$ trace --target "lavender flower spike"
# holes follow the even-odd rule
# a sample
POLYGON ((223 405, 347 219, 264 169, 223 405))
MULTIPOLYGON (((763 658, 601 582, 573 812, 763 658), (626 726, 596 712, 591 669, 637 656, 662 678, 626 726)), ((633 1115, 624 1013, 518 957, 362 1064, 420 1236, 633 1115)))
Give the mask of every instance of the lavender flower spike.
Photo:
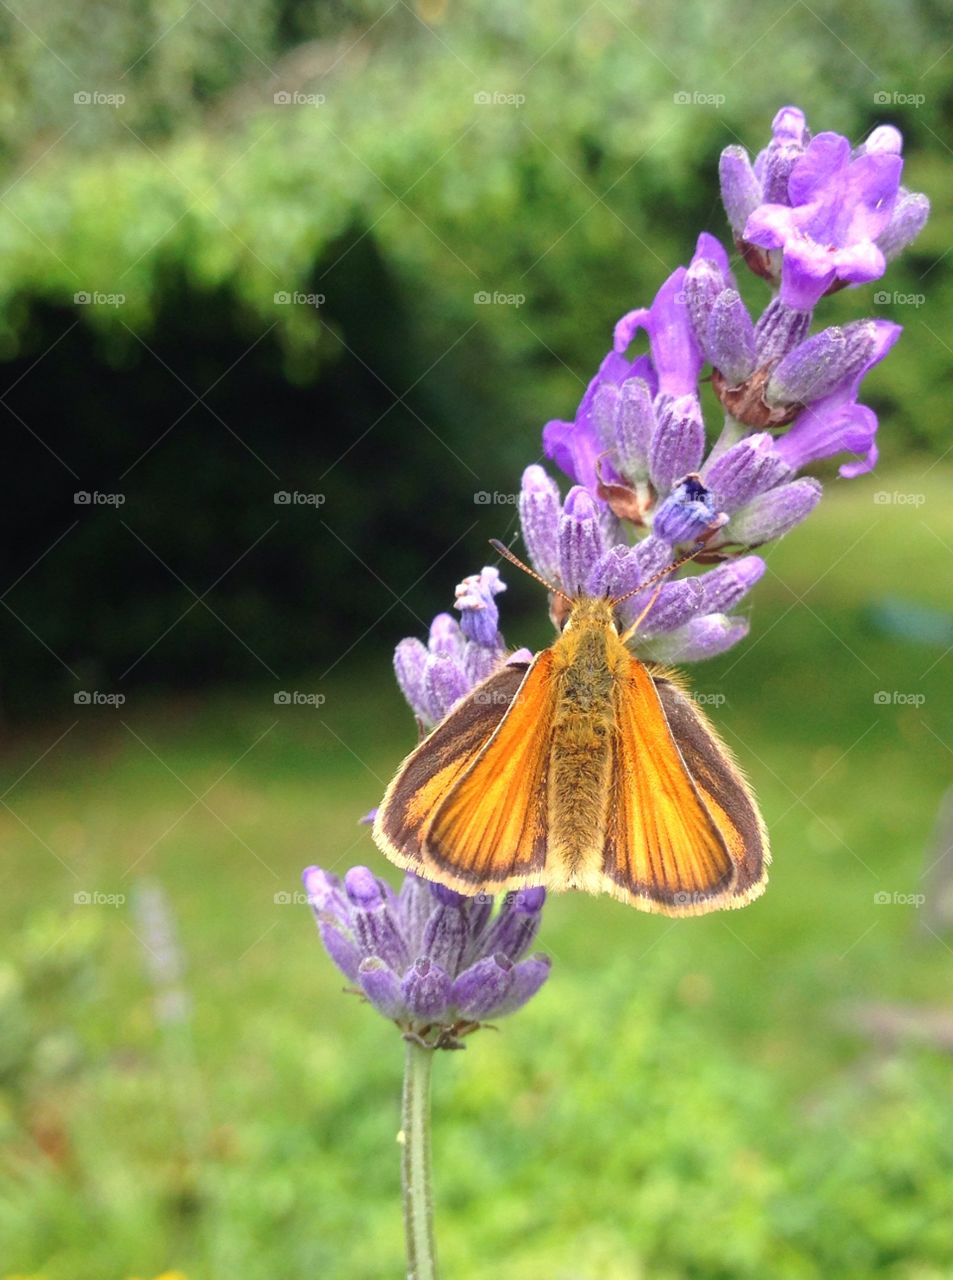
POLYGON ((302 876, 322 939, 333 963, 383 1017, 395 1022, 404 1035, 429 1048, 462 1048, 461 1038, 476 1029, 481 1022, 513 1012, 536 993, 549 975, 550 961, 543 955, 524 957, 539 928, 545 893, 540 887, 506 895, 495 918, 487 897, 466 897, 407 874, 398 896, 366 867, 353 867, 342 881, 318 867, 308 867, 302 876))

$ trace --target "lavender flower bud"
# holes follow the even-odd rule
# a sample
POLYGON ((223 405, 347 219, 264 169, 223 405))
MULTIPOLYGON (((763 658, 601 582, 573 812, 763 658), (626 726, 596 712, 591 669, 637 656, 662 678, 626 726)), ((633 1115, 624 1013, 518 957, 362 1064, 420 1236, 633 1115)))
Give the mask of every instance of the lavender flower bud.
POLYGON ((658 508, 655 514, 652 527, 655 535, 672 546, 698 541, 706 532, 727 521, 727 516, 719 514, 716 510, 710 493, 696 475, 690 475, 680 482, 658 508))
POLYGON ((712 356, 709 344, 709 322, 717 298, 728 286, 723 272, 717 263, 705 258, 696 258, 686 271, 683 289, 696 338, 703 355, 711 361, 712 356))
POLYGON ((480 573, 468 576, 455 589, 455 607, 461 612, 461 627, 465 638, 487 647, 498 648, 501 644, 498 630, 499 612, 494 600, 495 596, 506 589, 498 569, 491 567, 484 567, 480 573))
POLYGON ((551 582, 559 574, 559 557, 558 534, 561 507, 558 487, 541 466, 531 465, 523 472, 519 502, 519 512, 523 539, 532 565, 541 576, 551 582))
POLYGON ((579 486, 574 486, 567 496, 559 525, 559 551, 560 567, 559 582, 569 594, 579 594, 583 591, 590 573, 604 550, 603 538, 594 503, 587 490, 579 486))
POLYGON ((620 387, 616 433, 615 454, 621 474, 632 481, 644 480, 648 474, 648 456, 651 438, 655 428, 655 418, 651 391, 643 378, 628 378, 620 387))
POLYGON ((919 234, 928 219, 930 211, 930 201, 925 194, 906 191, 901 188, 901 192, 896 202, 888 225, 875 242, 887 261, 895 259, 919 234))
POLYGON ((812 478, 803 478, 776 487, 755 497, 735 514, 722 532, 723 542, 752 546, 757 546, 782 536, 796 526, 813 510, 821 496, 821 484, 812 478))
POLYGON ((515 962, 525 954, 534 940, 540 925, 542 907, 546 896, 544 887, 527 889, 508 895, 497 917, 489 931, 482 949, 486 953, 500 953, 515 962))
POLYGON ((667 494, 677 480, 689 473, 696 472, 701 461, 705 442, 704 426, 697 396, 690 394, 675 398, 664 405, 659 415, 659 420, 651 446, 649 462, 652 482, 659 494, 667 494))
POLYGON ((379 957, 370 957, 361 961, 358 973, 358 981, 367 999, 383 1017, 390 1019, 397 1019, 407 1013, 401 990, 401 983, 395 972, 379 957))
POLYGON ((620 596, 634 589, 672 561, 671 547, 655 536, 650 535, 634 546, 617 545, 609 549, 595 565, 588 581, 588 593, 593 595, 620 596))
POLYGON ((708 613, 725 613, 734 608, 747 593, 762 577, 766 567, 765 563, 759 556, 749 555, 719 566, 702 575, 697 581, 701 582, 704 611, 708 613))
POLYGON ((763 157, 763 167, 761 171, 763 202, 789 205, 788 181, 792 170, 804 151, 807 138, 806 120, 803 112, 796 108, 786 106, 777 113, 772 124, 773 138, 763 157))
POLYGON ((730 225, 735 236, 740 237, 750 215, 762 200, 761 184, 752 167, 747 151, 743 147, 732 145, 722 151, 719 164, 719 175, 722 201, 730 225))
POLYGON ((614 454, 616 443, 616 421, 618 416, 620 392, 619 387, 611 383, 603 383, 597 389, 592 399, 590 410, 590 419, 595 429, 597 438, 604 451, 614 454))
POLYGON ((359 866, 350 869, 345 877, 344 887, 351 904, 351 919, 358 947, 365 958, 377 957, 398 972, 402 972, 408 963, 407 949, 400 930, 396 909, 387 900, 379 882, 368 868, 359 866))
POLYGON ((488 648, 470 641, 466 643, 463 658, 463 667, 467 682, 467 691, 494 672, 506 650, 501 637, 499 637, 499 648, 488 648))
POLYGON ((453 984, 451 992, 451 1003, 456 1006, 462 1016, 472 1020, 478 1020, 496 1013, 507 997, 513 984, 513 963, 503 954, 484 957, 463 971, 453 984))
POLYGON ((458 972, 470 938, 470 933, 465 910, 466 899, 457 894, 458 901, 446 900, 443 894, 425 926, 422 939, 422 948, 424 955, 450 974, 458 972))
POLYGON ((640 640, 652 636, 678 629, 703 610, 704 604, 703 578, 701 576, 666 582, 662 587, 654 604, 640 625, 638 633, 640 640))
POLYGON ((902 154, 903 136, 896 127, 889 125, 877 126, 858 150, 865 154, 873 154, 879 152, 885 152, 895 154, 902 154))
POLYGON ((547 955, 537 954, 515 965, 512 975, 512 983, 508 993, 490 1016, 499 1017, 514 1012, 521 1007, 538 992, 549 976, 552 962, 547 955))
POLYGON ((776 451, 773 438, 767 433, 759 433, 746 437, 707 464, 703 470, 704 481, 713 496, 713 502, 720 510, 731 512, 746 503, 757 494, 771 488, 790 475, 790 468, 776 451))
POLYGON ((397 909, 400 929, 411 955, 421 955, 423 948, 422 938, 425 926, 436 906, 430 883, 421 877, 406 873, 398 895, 398 905, 397 909))
POLYGON ((470 690, 471 684, 461 664, 454 658, 440 653, 428 656, 424 671, 423 692, 423 702, 427 711, 426 720, 434 724, 442 720, 453 705, 470 690))
POLYGON ((831 327, 807 339, 792 351, 776 366, 765 388, 765 400, 770 404, 806 404, 819 400, 844 382, 848 381, 869 363, 880 338, 880 328, 886 322, 870 320, 855 322, 843 327, 831 327))
POLYGON ((740 296, 735 290, 726 289, 716 297, 708 322, 707 348, 711 362, 723 376, 729 387, 739 385, 754 371, 756 346, 754 325, 740 296))
POLYGON ((415 638, 408 638, 399 642, 395 649, 394 660, 394 668, 398 684, 402 693, 415 715, 420 719, 428 719, 427 704, 424 695, 424 671, 428 657, 428 651, 421 641, 415 638))
POLYGON ((425 1022, 442 1021, 447 1017, 451 988, 451 979, 445 970, 428 958, 420 958, 415 961, 404 977, 401 984, 401 994, 403 1002, 411 1016, 425 1022))
POLYGON ((673 664, 705 660, 726 651, 745 637, 748 632, 748 621, 743 618, 732 618, 722 614, 708 614, 693 619, 677 630, 649 638, 644 642, 638 637, 639 656, 645 660, 673 664))
POLYGON ((760 367, 771 367, 804 339, 810 326, 812 313, 789 307, 778 298, 774 298, 769 304, 756 325, 755 332, 757 363, 760 367))
POLYGON ((439 614, 434 618, 429 631, 428 650, 433 654, 445 654, 455 658, 463 656, 464 638, 459 622, 446 612, 439 614))

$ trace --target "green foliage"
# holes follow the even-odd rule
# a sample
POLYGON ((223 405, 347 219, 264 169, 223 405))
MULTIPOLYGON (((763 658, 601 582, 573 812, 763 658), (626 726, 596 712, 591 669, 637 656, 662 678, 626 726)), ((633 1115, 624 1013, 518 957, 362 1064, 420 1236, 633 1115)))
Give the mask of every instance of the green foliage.
MULTIPOLYGON (((945 1280, 953 1263, 947 1223, 953 1184, 950 1056, 929 1044, 879 1043, 852 1031, 847 1010, 871 999, 927 1008, 949 1004, 948 952, 893 895, 916 894, 938 796, 950 785, 950 690, 940 643, 898 639, 873 624, 871 607, 888 592, 948 614, 949 470, 925 465, 879 479, 888 491, 923 495, 922 506, 874 503, 872 483, 837 486, 810 522, 775 547, 753 603, 753 637, 741 648, 692 672, 695 688, 727 699, 713 714, 760 792, 775 850, 772 883, 764 899, 739 913, 678 922, 649 918, 610 901, 565 895, 548 903, 540 945, 555 957, 549 986, 525 1011, 435 1064, 435 1138, 439 1242, 445 1274, 465 1280, 763 1280, 945 1280), (922 693, 923 705, 876 702, 878 690, 922 693)), ((85 721, 7 794, 1 834, 10 864, 0 926, 16 939, 21 919, 66 921, 77 957, 96 932, 95 1000, 76 993, 72 963, 43 961, 43 988, 84 1059, 68 1090, 34 1066, 26 1074, 34 1113, 57 1106, 67 1143, 46 1155, 27 1130, 0 1163, 0 1231, 10 1272, 52 1280, 100 1280, 181 1271, 191 1280, 317 1276, 370 1280, 401 1272, 397 1132, 402 1051, 396 1033, 357 1001, 322 954, 305 904, 290 902, 302 864, 313 859, 338 870, 366 860, 388 874, 356 818, 373 804, 414 730, 385 669, 345 662, 322 710, 275 708, 269 691, 194 705, 136 704, 123 713, 135 736, 103 712, 85 721), (161 880, 176 913, 193 1013, 174 1032, 158 1017, 138 920, 125 904, 72 906, 76 891, 129 894, 141 875, 161 880)), ((15 779, 60 732, 48 725, 9 764, 15 779)), ((11 950, 41 952, 56 930, 32 922, 11 950)), ((510 588, 537 602, 531 582, 510 588)))
MULTIPOLYGON (((154 326, 169 274, 181 274, 198 294, 226 289, 244 313, 251 337, 276 322, 291 376, 306 381, 341 353, 314 306, 274 304, 275 293, 321 293, 333 301, 348 243, 369 234, 416 308, 435 360, 475 322, 484 328, 502 417, 529 425, 571 410, 618 314, 646 300, 671 267, 687 258, 700 225, 725 235, 713 181, 718 150, 736 139, 758 147, 781 98, 802 102, 814 124, 860 136, 879 120, 894 119, 906 129, 909 182, 938 196, 943 191, 951 59, 936 57, 931 6, 904 5, 903 40, 883 42, 880 32, 898 21, 890 0, 850 11, 834 4, 758 16, 739 0, 626 10, 535 0, 516 9, 503 2, 471 10, 432 5, 277 6, 269 3, 148 7, 145 18, 108 3, 95 30, 47 5, 31 16, 37 40, 8 14, 18 73, 4 90, 20 109, 8 112, 9 189, 0 221, 0 294, 8 355, 29 343, 29 302, 70 303, 77 290, 124 294, 123 307, 87 306, 80 315, 115 356, 154 326), (73 91, 125 92, 121 106, 73 106, 73 91), (525 305, 473 307, 479 291, 525 295, 525 305), (522 105, 476 103, 479 94, 519 95, 522 105), (318 105, 275 104, 276 93, 323 99, 318 105), (703 98, 684 105, 679 92, 703 98)), ((883 308, 910 326, 905 352, 876 376, 877 397, 897 410, 907 441, 938 442, 950 378, 943 334, 953 299, 943 256, 953 226, 942 208, 912 259, 887 277, 890 295, 925 295, 924 306, 892 301, 883 308)), ((367 298, 363 308, 369 328, 386 322, 367 298)))

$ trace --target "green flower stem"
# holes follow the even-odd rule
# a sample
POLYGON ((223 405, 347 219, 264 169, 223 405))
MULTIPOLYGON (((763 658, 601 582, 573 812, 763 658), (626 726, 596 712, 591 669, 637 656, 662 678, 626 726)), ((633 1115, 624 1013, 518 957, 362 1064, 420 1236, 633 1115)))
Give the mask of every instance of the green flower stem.
POLYGON ((436 1255, 433 1228, 433 1208, 431 1182, 430 1109, 430 1083, 434 1051, 407 1039, 402 1104, 402 1183, 407 1261, 407 1280, 437 1280, 436 1255))

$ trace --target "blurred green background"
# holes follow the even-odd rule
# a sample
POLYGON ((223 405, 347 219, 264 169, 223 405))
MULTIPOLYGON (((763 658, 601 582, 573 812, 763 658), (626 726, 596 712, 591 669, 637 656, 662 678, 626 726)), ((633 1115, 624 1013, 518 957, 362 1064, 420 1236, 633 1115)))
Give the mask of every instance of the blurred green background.
MULTIPOLYGON (((383 866, 357 817, 371 808, 415 731, 390 677, 389 650, 451 600, 454 583, 487 560, 486 539, 514 530, 513 490, 549 416, 570 416, 621 312, 646 302, 704 229, 725 237, 715 178, 719 149, 738 140, 757 150, 779 104, 800 103, 813 125, 861 138, 879 121, 904 129, 907 183, 935 201, 928 230, 878 286, 826 301, 824 322, 877 313, 905 324, 903 342, 864 390, 882 420, 879 472, 848 484, 823 468, 827 496, 812 520, 769 552, 746 644, 690 674, 758 787, 776 851, 771 891, 745 912, 685 922, 654 920, 607 901, 560 898, 548 906, 541 943, 556 962, 547 989, 523 1014, 436 1064, 438 1231, 446 1275, 471 1280, 953 1278, 953 1169, 950 822, 935 817, 953 778, 951 324, 949 179, 953 64, 942 4, 542 3, 102 3, 92 8, 17 2, 0 7, 7 72, 0 87, 0 343, 6 451, 3 520, 0 1059, 0 1275, 47 1280, 218 1280, 401 1275, 396 1128, 402 1050, 396 1033, 341 990, 296 891, 303 864, 383 866), (321 705, 276 705, 275 692, 297 690, 321 705)), ((503 621, 512 644, 544 644, 548 625, 534 584, 510 580, 503 621)))

